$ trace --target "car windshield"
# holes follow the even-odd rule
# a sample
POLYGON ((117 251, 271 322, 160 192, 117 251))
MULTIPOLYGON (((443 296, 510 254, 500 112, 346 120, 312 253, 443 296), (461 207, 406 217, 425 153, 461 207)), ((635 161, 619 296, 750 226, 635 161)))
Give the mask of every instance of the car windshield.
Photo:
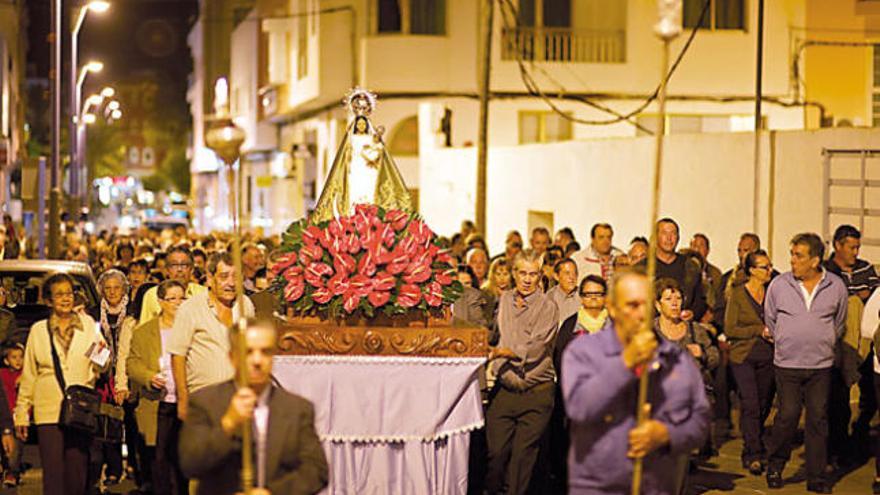
MULTIPOLYGON (((29 305, 44 304, 40 299, 40 288, 47 275, 46 272, 33 271, 33 272, 22 271, 6 272, 0 271, 0 283, 7 291, 7 306, 12 307, 19 305, 29 305)), ((87 308, 97 306, 97 301, 94 293, 86 288, 89 282, 85 276, 72 275, 76 285, 74 290, 85 298, 87 308)))

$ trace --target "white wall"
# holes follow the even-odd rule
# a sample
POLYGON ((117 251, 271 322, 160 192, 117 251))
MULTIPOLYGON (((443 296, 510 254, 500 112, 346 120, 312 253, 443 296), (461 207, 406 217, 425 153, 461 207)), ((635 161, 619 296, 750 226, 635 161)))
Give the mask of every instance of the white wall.
MULTIPOLYGON (((554 212, 555 227, 572 226, 582 244, 588 242, 588 230, 593 223, 607 221, 615 226, 615 244, 624 247, 632 236, 648 234, 653 170, 654 139, 646 137, 493 148, 489 151, 487 233, 491 251, 501 251, 505 232, 515 228, 526 234, 528 210, 554 212)), ((683 244, 696 232, 707 233, 713 244, 712 262, 724 267, 735 263, 735 247, 740 232, 752 231, 753 191, 752 133, 702 134, 669 136, 665 148, 660 215, 673 217, 681 224, 683 244)), ((763 136, 759 232, 765 244, 769 243, 778 266, 787 267, 787 244, 793 234, 803 231, 822 232, 822 147, 880 147, 880 133, 851 129, 832 129, 813 132, 778 132, 773 138, 774 153, 770 153, 771 136, 763 136), (771 170, 775 181, 772 199, 768 191, 771 170), (768 235, 769 214, 772 210, 773 231, 768 235)), ((476 171, 475 149, 431 149, 422 132, 420 183, 422 212, 433 229, 446 236, 456 231, 464 218, 474 218, 476 171)))
POLYGON ((229 81, 231 106, 236 123, 245 131, 246 139, 242 146, 242 151, 274 149, 277 141, 275 127, 268 122, 259 120, 259 97, 258 93, 259 55, 259 23, 257 13, 253 10, 248 18, 233 31, 231 37, 230 72, 229 81))

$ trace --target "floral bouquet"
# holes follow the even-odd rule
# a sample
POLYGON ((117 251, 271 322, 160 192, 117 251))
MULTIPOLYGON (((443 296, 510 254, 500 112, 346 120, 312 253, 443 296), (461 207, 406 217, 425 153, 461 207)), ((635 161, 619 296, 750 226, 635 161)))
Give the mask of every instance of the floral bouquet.
POLYGON ((284 253, 270 268, 273 286, 297 316, 319 316, 331 319, 358 317, 372 318, 380 314, 391 317, 416 311, 421 314, 438 316, 462 294, 463 287, 456 279, 452 256, 441 248, 436 235, 417 214, 396 210, 386 210, 374 205, 358 204, 352 215, 314 224, 305 219, 293 223, 284 234, 281 249, 284 253))

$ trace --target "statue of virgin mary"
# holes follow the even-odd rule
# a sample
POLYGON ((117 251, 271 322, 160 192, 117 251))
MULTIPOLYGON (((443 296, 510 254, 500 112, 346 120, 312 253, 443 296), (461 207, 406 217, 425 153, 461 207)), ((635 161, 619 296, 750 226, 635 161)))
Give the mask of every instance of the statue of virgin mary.
POLYGON ((381 133, 374 128, 369 118, 376 105, 376 96, 365 90, 356 88, 350 92, 345 101, 351 116, 345 135, 340 145, 316 207, 309 218, 313 224, 352 214, 356 204, 374 204, 386 209, 413 210, 412 201, 401 175, 382 141, 381 133))

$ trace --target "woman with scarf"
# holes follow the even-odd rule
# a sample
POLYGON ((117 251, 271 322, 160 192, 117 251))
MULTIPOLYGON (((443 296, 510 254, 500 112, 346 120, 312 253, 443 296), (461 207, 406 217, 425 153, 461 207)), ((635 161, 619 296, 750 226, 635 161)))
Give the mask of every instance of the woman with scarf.
MULTIPOLYGON (((128 292, 128 280, 121 270, 109 269, 100 276, 97 283, 97 289, 101 298, 99 323, 100 331, 111 352, 110 365, 107 371, 99 377, 96 388, 100 391, 105 402, 112 402, 117 400, 115 377, 118 365, 124 366, 124 362, 119 361, 120 336, 127 318, 128 292)), ((100 478, 102 466, 106 463, 106 471, 104 475, 104 484, 108 486, 117 484, 121 477, 123 468, 121 443, 100 443, 93 446, 93 453, 97 454, 91 467, 90 480, 97 483, 100 478)))
POLYGON ((578 290, 581 301, 581 306, 577 312, 562 322, 557 336, 554 354, 554 364, 556 371, 558 384, 563 352, 567 345, 576 337, 583 334, 591 334, 600 330, 604 325, 607 318, 606 302, 607 282, 599 275, 588 275, 581 280, 578 290))
POLYGON ((565 492, 567 473, 567 461, 569 446, 568 420, 565 413, 561 387, 561 364, 564 350, 573 340, 582 335, 598 332, 604 325, 607 318, 606 301, 607 283, 600 275, 591 274, 583 278, 576 289, 580 300, 580 306, 576 313, 566 318, 559 327, 554 350, 554 365, 557 377, 556 400, 549 426, 550 435, 548 448, 541 455, 547 458, 548 479, 544 480, 544 484, 551 487, 552 491, 561 493, 565 492))

